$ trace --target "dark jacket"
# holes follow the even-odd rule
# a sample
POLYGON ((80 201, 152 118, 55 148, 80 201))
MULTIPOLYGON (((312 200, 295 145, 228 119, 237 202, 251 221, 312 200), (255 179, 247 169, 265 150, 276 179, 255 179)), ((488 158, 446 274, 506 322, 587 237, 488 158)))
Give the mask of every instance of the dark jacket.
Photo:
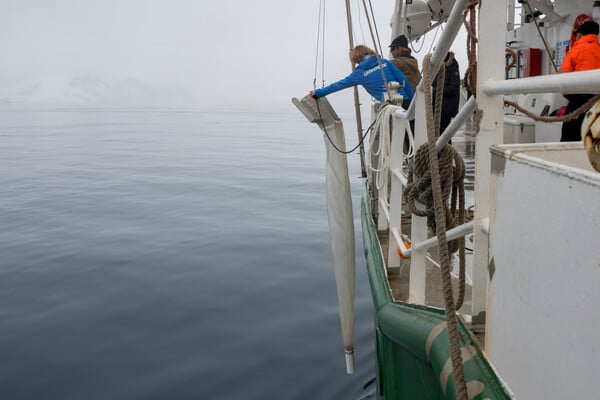
MULTIPOLYGON (((444 63, 445 67, 445 72, 444 87, 442 105, 442 115, 445 116, 454 117, 458 112, 460 96, 460 79, 459 66, 454 56, 454 52, 449 52, 447 57, 444 63)), ((436 93, 437 77, 433 84, 433 99, 435 99, 436 93)))

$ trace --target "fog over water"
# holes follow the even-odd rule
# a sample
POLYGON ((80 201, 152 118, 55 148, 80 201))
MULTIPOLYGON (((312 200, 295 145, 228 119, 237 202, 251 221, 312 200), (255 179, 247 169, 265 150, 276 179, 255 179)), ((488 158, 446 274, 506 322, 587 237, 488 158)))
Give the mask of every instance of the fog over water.
MULTIPOLYGON (((100 2, 87 2, 75 0, 0 0, 0 47, 4 50, 0 62, 0 105, 28 103, 106 105, 171 105, 245 103, 276 104, 303 95, 312 87, 316 72, 318 85, 336 80, 349 73, 350 65, 347 59, 348 43, 344 2, 327 2, 321 17, 325 22, 317 52, 319 1, 230 1, 226 2, 183 0, 108 0, 100 2)), ((391 32, 389 23, 394 1, 373 3, 378 32, 383 47, 387 49, 391 32)), ((361 2, 352 1, 355 43, 366 43, 373 47, 361 2)), ((427 45, 416 56, 420 59, 429 50, 427 45)))

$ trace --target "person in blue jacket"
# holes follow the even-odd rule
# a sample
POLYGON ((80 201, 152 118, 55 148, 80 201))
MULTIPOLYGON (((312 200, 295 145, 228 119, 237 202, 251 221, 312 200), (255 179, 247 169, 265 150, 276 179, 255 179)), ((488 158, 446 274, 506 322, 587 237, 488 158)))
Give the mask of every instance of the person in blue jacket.
POLYGON ((381 65, 385 74, 386 79, 385 83, 381 73, 380 64, 374 51, 366 46, 360 44, 350 51, 350 59, 352 63, 358 64, 353 72, 346 77, 325 87, 309 91, 310 95, 316 98, 322 97, 335 92, 358 85, 362 85, 370 95, 381 102, 386 91, 385 84, 394 81, 399 82, 400 88, 396 91, 403 96, 403 104, 408 105, 414 96, 414 92, 409 82, 405 76, 393 63, 386 59, 380 58, 381 65))

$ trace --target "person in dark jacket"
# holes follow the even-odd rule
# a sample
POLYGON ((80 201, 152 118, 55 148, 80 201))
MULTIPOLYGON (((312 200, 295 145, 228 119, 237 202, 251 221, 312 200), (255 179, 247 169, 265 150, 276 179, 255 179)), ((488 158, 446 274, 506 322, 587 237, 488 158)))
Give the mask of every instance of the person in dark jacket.
POLYGON ((409 81, 414 92, 421 78, 421 74, 418 65, 417 59, 412 56, 411 53, 406 36, 400 35, 393 40, 389 46, 392 57, 393 57, 391 61, 402 71, 409 81))
POLYGON ((309 91, 311 95, 316 98, 322 97, 340 90, 359 85, 363 86, 369 94, 377 100, 382 101, 383 95, 386 91, 385 85, 380 68, 380 61, 383 68, 387 83, 394 81, 399 82, 400 88, 396 91, 402 96, 405 103, 411 101, 414 94, 410 84, 404 74, 393 64, 388 60, 381 58, 379 63, 375 51, 363 45, 359 45, 350 51, 350 59, 354 64, 358 64, 353 72, 346 77, 325 87, 309 91))
MULTIPOLYGON (((440 127, 439 133, 441 135, 450 123, 452 118, 456 116, 458 112, 460 97, 460 80, 459 65, 454 56, 454 52, 448 52, 444 60, 445 74, 442 103, 440 127)), ((437 77, 433 83, 433 100, 436 96, 437 77)))

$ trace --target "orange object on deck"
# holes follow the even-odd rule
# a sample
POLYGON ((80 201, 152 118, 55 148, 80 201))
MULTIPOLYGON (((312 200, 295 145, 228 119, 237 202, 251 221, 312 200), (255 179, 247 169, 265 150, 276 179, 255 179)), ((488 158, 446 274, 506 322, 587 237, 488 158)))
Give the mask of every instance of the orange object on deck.
MULTIPOLYGON (((408 259, 410 258, 410 254, 409 256, 404 256, 402 252, 400 247, 398 247, 397 250, 398 255, 403 259, 408 259)), ((404 246, 408 249, 412 248, 411 247, 411 243, 405 241, 404 244, 404 246)))

